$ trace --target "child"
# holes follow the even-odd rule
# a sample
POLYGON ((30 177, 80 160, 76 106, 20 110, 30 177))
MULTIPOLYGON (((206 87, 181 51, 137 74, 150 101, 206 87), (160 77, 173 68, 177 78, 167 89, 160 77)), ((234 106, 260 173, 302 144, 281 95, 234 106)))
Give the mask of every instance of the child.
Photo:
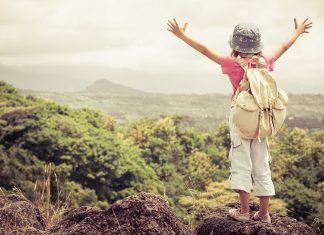
MULTIPOLYGON (((270 196, 275 195, 275 189, 271 178, 271 174, 269 165, 270 159, 268 139, 264 137, 260 142, 256 139, 249 139, 241 138, 234 129, 231 117, 232 112, 230 111, 229 122, 231 141, 231 148, 229 154, 229 159, 231 162, 231 188, 239 194, 240 205, 240 209, 229 209, 229 216, 240 221, 248 221, 250 217, 249 198, 253 180, 254 184, 254 195, 260 198, 260 209, 251 217, 255 220, 271 223, 268 207, 270 196)), ((186 27, 188 23, 184 23, 184 27, 180 28, 177 22, 173 17, 173 22, 168 19, 168 26, 167 30, 213 61, 220 65, 223 73, 228 75, 233 88, 233 92, 231 98, 231 111, 233 106, 233 98, 236 90, 240 82, 243 77, 244 71, 236 61, 236 57, 240 57, 249 62, 251 62, 251 66, 255 67, 255 62, 250 58, 255 55, 262 56, 263 45, 261 41, 261 36, 258 28, 252 24, 237 24, 233 33, 230 37, 228 42, 232 50, 231 56, 222 56, 189 37, 185 32, 186 27)), ((268 70, 272 72, 274 62, 291 46, 302 33, 310 33, 306 30, 312 27, 312 23, 307 23, 308 18, 300 24, 294 19, 295 30, 289 38, 271 55, 264 56, 268 62, 268 70)))

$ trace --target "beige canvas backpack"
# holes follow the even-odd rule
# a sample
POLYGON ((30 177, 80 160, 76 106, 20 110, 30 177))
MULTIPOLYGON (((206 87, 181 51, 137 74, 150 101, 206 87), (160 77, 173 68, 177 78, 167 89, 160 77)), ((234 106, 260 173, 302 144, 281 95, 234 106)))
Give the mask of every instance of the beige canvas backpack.
POLYGON ((262 56, 253 56, 256 60, 256 68, 249 67, 251 65, 241 58, 237 58, 237 61, 244 70, 244 76, 236 90, 231 106, 234 106, 233 109, 232 121, 240 137, 250 139, 259 139, 275 135, 279 130, 283 124, 286 116, 286 107, 288 103, 288 97, 285 91, 277 87, 276 82, 268 70, 267 67, 268 62, 266 58, 262 56), (263 57, 264 62, 261 61, 263 57))

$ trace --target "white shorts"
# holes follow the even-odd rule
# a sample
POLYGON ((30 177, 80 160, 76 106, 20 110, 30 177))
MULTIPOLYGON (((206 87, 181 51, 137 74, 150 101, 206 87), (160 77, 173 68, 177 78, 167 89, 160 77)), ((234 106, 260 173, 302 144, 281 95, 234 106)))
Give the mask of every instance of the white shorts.
POLYGON ((249 139, 241 138, 235 130, 231 119, 233 108, 230 108, 229 123, 231 142, 231 147, 229 153, 229 159, 231 163, 230 171, 231 187, 235 192, 239 192, 239 190, 243 190, 249 193, 253 189, 254 196, 271 196, 275 195, 275 189, 271 177, 271 173, 269 164, 271 163, 271 158, 269 150, 268 138, 261 138, 261 142, 256 139, 249 139))

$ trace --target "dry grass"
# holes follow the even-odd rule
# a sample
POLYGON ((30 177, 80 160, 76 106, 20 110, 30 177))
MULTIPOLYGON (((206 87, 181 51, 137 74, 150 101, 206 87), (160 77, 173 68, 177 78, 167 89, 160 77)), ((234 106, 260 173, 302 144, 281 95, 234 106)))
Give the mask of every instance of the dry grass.
MULTIPOLYGON (((15 187, 11 192, 4 192, 0 187, 0 195, 5 196, 9 194, 14 194, 22 198, 26 201, 35 206, 41 212, 44 221, 45 229, 49 228, 56 223, 61 220, 63 213, 69 208, 70 204, 70 200, 69 196, 62 198, 61 194, 60 181, 60 177, 55 171, 52 164, 50 163, 44 166, 43 174, 41 178, 35 182, 34 193, 34 200, 32 201, 27 198, 21 190, 15 187)), ((29 226, 28 219, 28 215, 25 219, 26 214, 21 212, 22 208, 17 207, 17 211, 9 211, 3 214, 2 222, 0 228, 0 233, 8 234, 18 229, 21 232, 29 226), (17 223, 14 221, 18 221, 17 223)))
POLYGON ((65 198, 61 198, 60 178, 54 170, 51 163, 46 165, 45 164, 42 179, 41 181, 36 181, 34 191, 34 205, 39 209, 42 214, 44 218, 46 228, 50 227, 60 220, 64 212, 68 209, 70 205, 69 201, 69 197, 65 198), (52 189, 55 188, 57 192, 56 195, 57 195, 55 201, 52 194, 53 194, 52 189), (51 184, 53 177, 55 185, 53 188, 51 184))

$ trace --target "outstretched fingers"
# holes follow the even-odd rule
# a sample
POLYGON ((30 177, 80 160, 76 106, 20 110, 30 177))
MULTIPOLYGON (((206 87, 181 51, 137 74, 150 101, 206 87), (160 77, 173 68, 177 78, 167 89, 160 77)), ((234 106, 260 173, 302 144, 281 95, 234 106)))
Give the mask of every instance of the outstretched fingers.
POLYGON ((308 29, 312 27, 312 22, 310 22, 306 24, 305 24, 308 19, 306 19, 306 21, 305 19, 303 23, 304 29, 304 33, 308 33, 310 32, 306 29, 308 29))
POLYGON ((169 19, 168 21, 168 25, 173 29, 175 28, 175 25, 173 23, 173 21, 172 23, 169 19))
POLYGON ((169 23, 168 25, 171 30, 174 30, 173 25, 172 27, 169 23))
POLYGON ((185 30, 187 26, 188 23, 186 22, 184 25, 183 29, 185 30))
POLYGON ((297 22, 297 19, 295 17, 294 19, 294 25, 296 30, 298 26, 297 22))
POLYGON ((302 25, 305 27, 309 27, 310 26, 311 28, 312 22, 306 23, 308 19, 307 17, 303 22, 302 25))
POLYGON ((306 30, 309 29, 312 27, 312 22, 308 22, 307 23, 308 19, 307 17, 306 19, 301 22, 303 23, 298 24, 297 20, 298 19, 294 18, 294 24, 295 30, 297 30, 301 33, 308 33, 310 32, 306 30))
POLYGON ((303 26, 308 19, 307 17, 303 22, 303 24, 302 22, 303 26))
POLYGON ((167 24, 169 28, 166 29, 171 32, 176 36, 179 37, 183 34, 184 30, 183 28, 180 28, 176 20, 175 19, 174 17, 172 22, 172 20, 168 20, 168 23, 167 24))
POLYGON ((179 26, 176 20, 175 19, 174 17, 173 20, 176 26, 179 28, 179 26))

